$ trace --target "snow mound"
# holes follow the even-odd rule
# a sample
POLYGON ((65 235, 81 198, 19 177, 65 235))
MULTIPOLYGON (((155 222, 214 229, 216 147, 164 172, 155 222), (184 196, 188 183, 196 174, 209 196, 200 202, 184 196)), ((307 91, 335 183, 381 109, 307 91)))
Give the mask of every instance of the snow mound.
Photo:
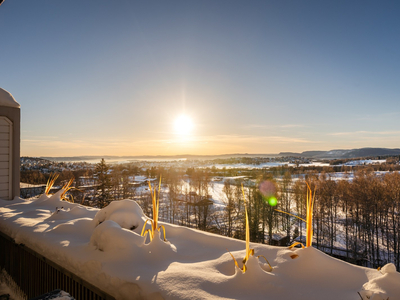
POLYGON ((171 259, 177 251, 177 250, 176 246, 172 244, 168 241, 165 241, 161 239, 161 232, 156 230, 153 240, 149 243, 145 245, 144 244, 144 248, 151 257, 152 260, 157 259, 155 260, 163 259, 163 260, 167 259, 171 259))
POLYGON ((102 209, 95 215, 94 222, 96 226, 107 220, 111 220, 118 224, 121 227, 126 229, 133 230, 138 233, 141 231, 146 219, 147 219, 139 205, 133 200, 125 199, 126 200, 113 201, 106 207, 102 209))
POLYGON ((383 274, 392 273, 396 273, 396 268, 394 264, 393 263, 390 263, 386 264, 383 268, 382 266, 381 273, 383 274))
POLYGON ((390 263, 386 265, 381 269, 381 276, 374 277, 366 283, 363 287, 365 291, 366 295, 368 295, 372 299, 387 299, 390 295, 390 299, 400 299, 400 273, 396 272, 396 268, 395 268, 394 264, 390 263))
MULTIPOLYGON (((49 197, 44 195, 35 200, 16 199, 12 201, 0 201, 0 230, 4 233, 37 252, 110 294, 118 300, 133 299, 260 299, 354 300, 358 299, 383 300, 400 300, 400 275, 392 264, 385 265, 381 271, 353 265, 331 257, 314 248, 292 249, 251 243, 250 246, 256 254, 248 259, 246 272, 237 269, 227 249, 231 252, 241 267, 241 262, 246 252, 245 242, 193 229, 161 222, 158 224, 165 226, 167 242, 163 241, 163 234, 157 230, 152 241, 146 244, 146 239, 140 235, 147 218, 137 203, 132 200, 115 201, 105 208, 100 210, 62 201, 59 192, 49 197), (272 271, 262 258, 258 259, 258 255, 266 256, 272 267, 272 271)), ((145 228, 151 228, 148 222, 145 228)))
POLYGON ((64 191, 64 189, 60 189, 60 190, 55 193, 56 194, 49 195, 43 194, 38 198, 32 201, 36 204, 43 207, 47 207, 56 211, 56 208, 61 209, 61 206, 62 207, 69 210, 74 208, 78 205, 61 199, 61 195, 64 191))
POLYGON ((100 224, 95 228, 93 232, 89 243, 97 249, 104 252, 115 251, 127 250, 133 253, 142 245, 144 244, 144 238, 138 234, 132 231, 122 228, 119 224, 112 220, 106 220, 100 224))
POLYGON ((20 108, 20 105, 9 92, 4 89, 0 88, 0 106, 4 106, 16 108, 20 108))
POLYGON ((252 281, 257 280, 257 279, 261 278, 265 280, 271 279, 266 276, 274 276, 274 274, 270 272, 266 272, 263 266, 262 268, 260 263, 261 263, 257 257, 253 255, 250 255, 248 260, 246 263, 247 270, 244 274, 239 268, 235 267, 235 277, 239 279, 239 280, 243 280, 245 277, 247 282, 248 280, 252 281))

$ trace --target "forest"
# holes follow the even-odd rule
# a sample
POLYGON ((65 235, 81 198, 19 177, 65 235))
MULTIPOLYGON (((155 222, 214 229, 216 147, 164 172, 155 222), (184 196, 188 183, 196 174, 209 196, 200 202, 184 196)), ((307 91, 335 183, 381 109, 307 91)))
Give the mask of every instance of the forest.
MULTIPOLYGON (((371 168, 360 168, 352 174, 351 180, 345 176, 339 180, 331 178, 330 173, 322 173, 310 172, 302 176, 294 176, 287 171, 282 177, 274 177, 267 173, 253 181, 247 178, 226 179, 221 183, 213 182, 207 172, 203 171, 192 172, 188 180, 170 174, 163 177, 163 187, 161 218, 168 222, 200 229, 235 238, 244 239, 244 207, 241 184, 244 184, 245 195, 248 205, 251 241, 276 245, 289 245, 296 240, 304 241, 306 224, 295 216, 306 218, 306 182, 315 192, 314 218, 314 246, 330 254, 353 263, 376 268, 393 261, 398 270, 400 265, 400 215, 400 174, 396 172, 377 173, 371 168), (223 184, 224 202, 222 206, 212 205, 210 190, 217 184, 223 184), (278 204, 272 207, 267 199, 275 196, 278 204), (261 187, 266 184, 270 187, 266 195, 261 187), (282 213, 277 210, 290 213, 294 216, 282 213)), ((151 200, 145 191, 139 191, 134 197, 142 206, 146 214, 151 215, 151 200)))

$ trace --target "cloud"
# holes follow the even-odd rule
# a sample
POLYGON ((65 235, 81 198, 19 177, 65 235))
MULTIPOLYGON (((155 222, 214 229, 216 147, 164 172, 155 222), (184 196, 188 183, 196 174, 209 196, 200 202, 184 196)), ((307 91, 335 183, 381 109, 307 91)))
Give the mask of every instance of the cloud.
POLYGON ((272 126, 270 125, 253 124, 252 124, 248 124, 244 126, 247 129, 254 129, 261 128, 263 129, 268 128, 272 128, 272 126))
POLYGON ((303 128, 308 126, 301 124, 288 124, 286 125, 282 125, 277 127, 286 128, 303 128))
POLYGON ((397 117, 400 113, 399 111, 393 111, 393 112, 373 114, 373 115, 368 114, 356 116, 355 120, 366 120, 371 121, 369 120, 386 119, 384 120, 394 117, 398 118, 397 117))
POLYGON ((357 131, 353 132, 340 132, 330 133, 327 135, 336 136, 348 136, 352 135, 361 134, 365 133, 365 131, 357 131))
POLYGON ((318 144, 305 138, 291 136, 277 135, 248 135, 228 134, 226 135, 215 135, 193 136, 184 139, 177 137, 157 139, 107 138, 75 139, 71 137, 66 137, 55 139, 47 137, 42 137, 23 139, 21 145, 24 155, 37 156, 68 156, 91 155, 174 155, 185 153, 192 154, 214 154, 243 152, 254 153, 271 153, 278 152, 283 148, 293 147, 302 148, 306 145, 308 146, 318 144))
POLYGON ((341 132, 331 133, 327 135, 338 136, 349 136, 358 135, 356 136, 363 135, 375 135, 373 136, 380 135, 382 136, 387 135, 400 135, 400 131, 355 131, 351 132, 341 132))
POLYGON ((302 128, 307 127, 306 125, 302 124, 294 124, 276 125, 271 125, 253 124, 249 124, 244 127, 247 129, 255 129, 259 128, 264 129, 270 128, 268 129, 277 128, 284 128, 282 129, 291 128, 302 128))
POLYGON ((197 137, 197 141, 201 142, 208 141, 206 142, 225 143, 239 143, 237 144, 246 143, 267 143, 271 142, 278 143, 310 143, 311 141, 301 138, 292 137, 278 136, 264 136, 242 135, 217 135, 215 136, 207 136, 197 137))

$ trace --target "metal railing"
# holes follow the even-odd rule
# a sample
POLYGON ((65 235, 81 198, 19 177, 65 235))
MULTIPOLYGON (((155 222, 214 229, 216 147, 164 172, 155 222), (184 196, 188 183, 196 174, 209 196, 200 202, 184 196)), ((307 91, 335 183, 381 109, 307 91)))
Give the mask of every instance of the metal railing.
POLYGON ((67 292, 73 297, 78 300, 116 300, 106 293, 55 263, 22 244, 16 244, 13 239, 0 232, 0 268, 5 269, 15 282, 26 295, 28 299, 33 298, 57 289, 63 290, 67 292))

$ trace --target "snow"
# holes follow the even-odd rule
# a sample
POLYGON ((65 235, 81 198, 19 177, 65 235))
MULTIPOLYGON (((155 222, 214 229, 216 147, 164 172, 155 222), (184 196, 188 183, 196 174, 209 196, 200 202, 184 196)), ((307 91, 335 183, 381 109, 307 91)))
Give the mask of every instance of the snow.
MULTIPOLYGON (((204 168, 210 168, 214 167, 217 169, 224 169, 222 168, 229 169, 261 169, 265 168, 269 169, 269 168, 286 166, 291 167, 296 167, 297 165, 293 163, 287 162, 264 162, 266 163, 252 164, 239 163, 233 164, 210 164, 203 167, 204 168)), ((317 166, 317 167, 330 166, 329 163, 315 162, 311 162, 309 163, 305 163, 299 164, 300 167, 304 167, 317 166)))
POLYGON ((20 188, 41 188, 47 186, 44 184, 32 184, 24 183, 20 182, 20 188))
POLYGON ((149 181, 155 181, 158 179, 156 178, 148 178, 144 176, 135 176, 134 181, 140 183, 147 183, 149 181))
MULTIPOLYGON (((208 194, 211 196, 210 199, 214 204, 214 207, 218 209, 222 209, 227 206, 228 201, 227 197, 224 191, 223 192, 224 186, 224 182, 227 181, 231 181, 233 185, 235 180, 240 179, 244 179, 247 177, 243 176, 233 176, 231 177, 219 177, 218 181, 214 180, 216 179, 215 177, 208 188, 208 194)), ((183 190, 190 190, 190 185, 188 180, 182 180, 182 181, 183 190)), ((163 192, 167 192, 166 188, 163 192)))
POLYGON ((3 269, 0 273, 0 295, 0 299, 4 299, 1 296, 4 295, 9 295, 9 300, 25 300, 26 298, 20 290, 19 288, 8 273, 3 269))
POLYGON ((0 89, 0 106, 4 106, 16 108, 20 108, 20 105, 9 92, 1 88, 0 89))
POLYGON ((344 164, 346 166, 357 166, 359 165, 382 164, 386 163, 386 159, 380 160, 373 160, 370 159, 366 160, 357 160, 349 161, 344 164))
MULTIPOLYGON (((251 243, 250 247, 254 249, 255 255, 249 257, 246 273, 236 268, 229 252, 236 258, 240 266, 245 254, 245 242, 175 225, 159 222, 166 230, 166 243, 157 233, 151 242, 140 235, 143 226, 147 218, 135 201, 127 199, 113 202, 101 210, 70 203, 60 200, 60 191, 50 197, 43 195, 37 199, 28 200, 16 198, 12 201, 0 200, 0 230, 15 239, 17 243, 22 243, 55 262, 118 299, 134 299, 142 297, 149 299, 264 299, 351 300, 360 299, 359 293, 366 298, 400 300, 400 275, 391 264, 384 266, 381 271, 353 265, 328 256, 316 249, 310 248, 289 250, 285 247, 278 247, 251 243), (272 266, 272 271, 264 259, 258 255, 264 256, 272 266)), ((148 221, 146 228, 151 228, 148 221)))

